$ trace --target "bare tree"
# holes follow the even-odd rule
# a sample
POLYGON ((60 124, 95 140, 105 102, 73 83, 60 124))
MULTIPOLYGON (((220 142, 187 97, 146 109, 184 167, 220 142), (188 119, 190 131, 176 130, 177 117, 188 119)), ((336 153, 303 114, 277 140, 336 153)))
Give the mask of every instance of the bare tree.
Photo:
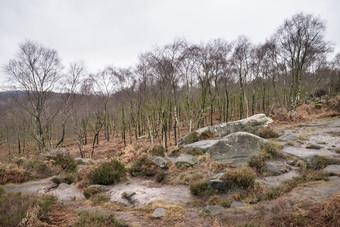
POLYGON ((20 45, 16 58, 12 59, 4 68, 5 71, 9 76, 15 85, 10 89, 13 89, 12 95, 18 104, 34 118, 35 127, 31 134, 38 144, 40 149, 41 150, 45 150, 51 123, 57 114, 58 112, 49 113, 46 108, 46 105, 53 95, 53 90, 58 82, 62 68, 59 57, 56 51, 45 47, 37 43, 27 41, 20 45), (24 95, 22 98, 22 91, 24 95))
MULTIPOLYGON (((251 44, 248 38, 244 36, 241 36, 237 39, 233 54, 233 61, 234 65, 236 68, 238 76, 240 88, 239 106, 240 110, 240 118, 241 120, 244 116, 243 109, 243 101, 244 99, 247 103, 247 99, 245 95, 245 90, 244 86, 247 81, 248 74, 250 69, 250 65, 251 57, 250 59, 251 48, 251 44)), ((248 109, 248 105, 247 104, 247 109, 248 109)))
POLYGON ((65 138, 66 128, 66 123, 69 118, 74 106, 74 103, 78 101, 82 97, 79 94, 79 88, 81 81, 85 76, 86 70, 85 66, 83 62, 75 62, 71 63, 62 85, 63 94, 60 95, 60 107, 61 105, 60 112, 61 120, 62 134, 60 139, 56 145, 57 147, 63 144, 65 138))
POLYGON ((302 76, 315 60, 318 56, 331 51, 330 44, 324 40, 325 26, 321 19, 310 14, 298 13, 290 19, 286 19, 283 25, 279 27, 274 36, 278 45, 282 59, 289 68, 291 75, 291 81, 290 100, 292 109, 296 108, 300 101, 301 91, 301 84, 302 76))

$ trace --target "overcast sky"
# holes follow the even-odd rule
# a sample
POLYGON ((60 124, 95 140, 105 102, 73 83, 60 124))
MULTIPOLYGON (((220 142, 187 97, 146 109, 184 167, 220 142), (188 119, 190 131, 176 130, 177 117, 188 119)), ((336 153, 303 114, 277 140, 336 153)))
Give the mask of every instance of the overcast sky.
MULTIPOLYGON (((18 49, 18 44, 29 39, 40 43, 46 46, 57 50, 65 66, 76 60, 84 60, 90 72, 96 72, 106 66, 111 65, 123 67, 136 65, 139 54, 144 51, 151 50, 153 46, 165 44, 172 41, 176 38, 182 37, 192 42, 208 41, 217 38, 223 38, 229 41, 233 41, 241 34, 248 36, 253 43, 263 42, 273 34, 278 26, 282 24, 285 18, 289 18, 294 14, 298 12, 312 13, 320 17, 326 22, 327 28, 326 39, 335 43, 336 52, 340 52, 340 0, 196 0, 0 0, 0 65, 2 66, 15 56, 18 49)), ((6 76, 1 68, 0 77, 0 86, 5 80, 6 76)))

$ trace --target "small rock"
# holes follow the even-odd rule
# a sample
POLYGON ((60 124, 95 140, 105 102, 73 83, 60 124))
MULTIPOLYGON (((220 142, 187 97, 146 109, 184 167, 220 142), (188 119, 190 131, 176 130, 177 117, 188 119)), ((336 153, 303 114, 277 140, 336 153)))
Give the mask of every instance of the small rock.
POLYGON ((297 114, 297 112, 293 110, 292 110, 289 112, 290 116, 291 117, 295 117, 297 114))
POLYGON ((245 207, 245 204, 240 201, 233 201, 230 207, 231 208, 241 207, 245 207))
POLYGON ((326 142, 317 140, 316 142, 315 140, 316 144, 326 144, 326 142))
POLYGON ((198 163, 197 158, 191 155, 187 154, 179 154, 181 155, 177 158, 176 163, 177 166, 185 166, 189 167, 194 165, 198 163))
POLYGON ((151 160, 157 165, 161 168, 166 168, 168 167, 168 163, 167 160, 164 159, 164 158, 157 156, 153 156, 151 160))
POLYGON ((320 145, 314 144, 309 143, 309 144, 306 145, 306 148, 309 149, 318 149, 318 150, 322 148, 320 145))
POLYGON ((287 161, 286 164, 288 165, 295 166, 295 162, 293 161, 287 161))
POLYGON ((213 188, 221 192, 225 192, 231 190, 233 185, 233 184, 225 180, 216 179, 212 179, 208 181, 208 185, 213 188))
POLYGON ((47 187, 46 188, 48 191, 52 189, 57 188, 59 185, 57 183, 53 183, 47 187))
POLYGON ((148 135, 144 135, 139 137, 138 136, 138 140, 141 140, 149 138, 148 137, 148 135))
POLYGON ((340 147, 337 147, 333 150, 338 154, 340 154, 340 147))
POLYGON ((217 215, 221 213, 225 210, 224 207, 223 207, 219 205, 212 205, 208 206, 205 206, 203 210, 205 214, 209 216, 213 216, 217 215))
POLYGON ((277 139, 279 140, 277 141, 285 141, 283 142, 291 141, 295 141, 299 139, 299 137, 296 133, 295 135, 291 130, 286 130, 284 134, 285 135, 283 135, 277 139))
POLYGON ((322 170, 329 173, 337 174, 340 174, 340 165, 328 165, 327 167, 322 170))
POLYGON ((129 199, 134 195, 136 194, 136 192, 130 191, 126 192, 123 192, 122 195, 124 198, 129 199))
POLYGON ((278 161, 271 161, 267 162, 265 166, 267 171, 277 174, 281 174, 284 173, 288 171, 288 167, 287 166, 284 162, 278 161))
POLYGON ((156 208, 153 213, 152 216, 154 218, 158 218, 156 219, 161 218, 166 214, 166 209, 162 208, 156 208))

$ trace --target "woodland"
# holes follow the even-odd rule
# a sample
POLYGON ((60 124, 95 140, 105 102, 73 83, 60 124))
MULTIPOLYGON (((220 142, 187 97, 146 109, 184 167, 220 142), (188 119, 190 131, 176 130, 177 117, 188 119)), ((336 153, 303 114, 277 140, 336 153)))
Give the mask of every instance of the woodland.
POLYGON ((166 149, 172 145, 176 145, 182 134, 209 125, 241 119, 259 113, 270 115, 286 113, 294 115, 295 109, 302 104, 320 101, 322 97, 330 100, 340 94, 340 55, 332 52, 334 45, 325 39, 326 25, 322 19, 310 14, 299 13, 288 19, 263 43, 254 44, 245 35, 240 35, 236 40, 228 41, 222 38, 200 43, 191 43, 183 39, 177 39, 170 43, 140 54, 138 64, 127 68, 118 68, 113 65, 108 66, 96 73, 89 73, 84 62, 78 61, 64 67, 57 51, 30 40, 20 44, 16 55, 2 68, 10 81, 11 86, 4 87, 0 95, 0 143, 4 154, 20 153, 25 154, 41 152, 54 148, 76 145, 81 157, 95 157, 95 146, 103 141, 121 140, 124 146, 142 137, 147 137, 151 145, 160 144, 166 149), (91 144, 91 152, 83 153, 86 144, 91 144))

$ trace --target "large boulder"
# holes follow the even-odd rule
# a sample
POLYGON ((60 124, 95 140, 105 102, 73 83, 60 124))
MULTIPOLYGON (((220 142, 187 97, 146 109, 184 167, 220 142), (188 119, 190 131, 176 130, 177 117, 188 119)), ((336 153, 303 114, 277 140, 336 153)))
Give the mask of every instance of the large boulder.
POLYGON ((210 147, 208 153, 211 157, 211 158, 219 163, 226 164, 231 164, 237 166, 247 166, 249 161, 252 156, 257 156, 260 152, 261 148, 264 146, 269 145, 269 142, 267 140, 247 132, 236 132, 224 137, 220 140, 214 145, 210 147))
POLYGON ((327 167, 323 169, 324 172, 336 174, 340 174, 340 165, 328 165, 327 167))
POLYGON ((186 145, 181 149, 186 152, 191 151, 192 153, 196 153, 198 154, 202 152, 202 153, 206 153, 209 149, 209 148, 214 145, 219 141, 217 140, 202 140, 200 141, 186 145))
POLYGON ((39 154, 39 156, 50 158, 55 158, 59 155, 63 156, 70 155, 69 151, 68 151, 64 148, 60 148, 56 149, 53 149, 48 152, 42 153, 39 154))
POLYGON ((165 169, 168 168, 169 164, 167 160, 159 156, 153 156, 151 160, 157 165, 161 168, 165 169))
MULTIPOLYGON (((273 121, 272 119, 268 117, 267 118, 265 114, 257 114, 248 118, 236 121, 224 123, 212 126, 208 126, 203 128, 198 129, 196 132, 200 134, 204 132, 208 132, 214 135, 214 136, 221 137, 237 132, 243 132, 256 133, 258 130, 269 126, 273 121)), ((180 138, 178 146, 182 146, 186 144, 186 137, 187 136, 180 138)))

